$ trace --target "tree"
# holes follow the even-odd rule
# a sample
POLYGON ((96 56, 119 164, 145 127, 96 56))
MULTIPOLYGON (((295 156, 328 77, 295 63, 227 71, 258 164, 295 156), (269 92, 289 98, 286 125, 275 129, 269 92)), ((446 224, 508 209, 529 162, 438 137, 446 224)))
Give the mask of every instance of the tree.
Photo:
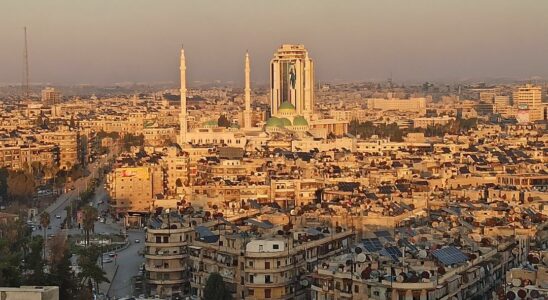
POLYGON ((34 193, 36 184, 34 178, 31 174, 21 171, 9 171, 9 173, 7 181, 8 195, 18 200, 27 201, 31 199, 34 193))
POLYGON ((50 215, 48 212, 44 211, 40 216, 40 225, 41 225, 43 230, 44 246, 44 259, 46 254, 46 247, 45 249, 46 242, 45 244, 46 238, 46 234, 47 228, 50 224, 50 215))
POLYGON ((6 199, 8 194, 8 170, 5 168, 0 168, 0 196, 2 199, 6 199))
MULTIPOLYGON (((97 264, 98 259, 102 254, 100 250, 97 246, 90 246, 92 247, 82 248, 80 251, 78 259, 78 263, 81 268, 81 273, 79 274, 79 278, 80 286, 81 290, 87 290, 86 285, 92 282, 97 285, 103 282, 110 282, 105 275, 106 274, 97 264)), ((91 292, 91 289, 88 290, 91 292)))
POLYGON ((208 278, 204 290, 204 300, 231 300, 232 298, 230 291, 226 287, 222 277, 219 273, 211 273, 208 278))
POLYGON ((39 286, 48 284, 47 275, 44 271, 45 263, 45 259, 41 256, 42 248, 46 253, 45 246, 45 241, 41 237, 37 237, 32 239, 28 245, 28 249, 25 256, 25 269, 27 270, 26 275, 24 280, 26 285, 35 285, 39 286))
POLYGON ((68 247, 66 236, 62 235, 58 235, 52 239, 51 245, 50 266, 50 276, 49 280, 52 285, 59 286, 60 295, 60 299, 74 299, 78 289, 77 280, 71 268, 71 254, 68 247))
POLYGON ((218 122, 217 122, 219 127, 225 127, 227 128, 231 126, 231 123, 226 116, 227 115, 222 115, 218 118, 218 122))
POLYGON ((86 245, 89 246, 90 234, 90 232, 94 232, 94 226, 96 219, 97 221, 98 214, 97 209, 93 207, 89 206, 85 206, 83 209, 83 228, 85 233, 86 245))
POLYGON ((128 151, 133 147, 142 147, 144 144, 144 135, 139 135, 128 134, 124 135, 122 142, 124 149, 124 150, 128 151))

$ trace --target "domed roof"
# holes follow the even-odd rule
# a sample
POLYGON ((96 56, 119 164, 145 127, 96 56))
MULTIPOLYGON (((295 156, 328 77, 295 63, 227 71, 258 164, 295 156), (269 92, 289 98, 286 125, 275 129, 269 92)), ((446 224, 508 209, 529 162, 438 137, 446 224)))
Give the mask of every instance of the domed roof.
POLYGON ((266 123, 266 127, 283 127, 283 121, 280 119, 276 117, 272 117, 268 119, 266 123))
POLYGON ((287 118, 282 118, 279 120, 281 120, 284 127, 287 126, 292 126, 292 122, 287 118))
POLYGON ((296 126, 307 126, 309 125, 306 119, 302 116, 296 116, 293 121, 293 125, 296 126))
POLYGON ((287 101, 286 101, 282 103, 281 104, 278 109, 281 110, 294 110, 296 109, 294 105, 291 103, 287 101))

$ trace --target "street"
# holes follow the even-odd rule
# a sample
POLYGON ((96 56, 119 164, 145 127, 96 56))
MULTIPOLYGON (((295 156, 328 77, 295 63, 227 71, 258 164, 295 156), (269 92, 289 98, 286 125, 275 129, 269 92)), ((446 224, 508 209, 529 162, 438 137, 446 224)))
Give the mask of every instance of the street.
MULTIPOLYGON (((132 277, 138 275, 140 266, 144 261, 144 257, 137 252, 143 250, 145 235, 143 230, 130 230, 127 232, 129 245, 128 247, 117 252, 116 258, 114 262, 104 263, 103 266, 108 278, 112 278, 110 283, 105 283, 100 285, 101 292, 111 297, 119 298, 132 295, 132 277), (134 242, 139 239, 139 243, 134 242)), ((59 234, 61 230, 68 235, 83 233, 77 227, 69 229, 61 228, 61 224, 67 216, 66 207, 70 206, 72 202, 78 199, 80 192, 85 190, 92 178, 99 178, 99 173, 100 166, 105 166, 112 155, 112 153, 108 156, 88 165, 89 175, 81 178, 74 182, 74 189, 62 194, 49 206, 44 210, 50 214, 50 228, 46 230, 46 236, 59 234)), ((112 218, 107 217, 104 223, 97 221, 95 223, 95 233, 100 234, 118 234, 124 231, 122 225, 117 223, 112 218)), ((91 201, 92 205, 97 208, 100 214, 108 209, 107 192, 103 182, 95 189, 95 193, 91 201)), ((31 233, 35 236, 43 234, 43 230, 37 229, 31 233)), ((35 222, 39 225, 39 216, 36 216, 35 222)), ((76 263, 76 257, 73 257, 73 263, 76 263)))

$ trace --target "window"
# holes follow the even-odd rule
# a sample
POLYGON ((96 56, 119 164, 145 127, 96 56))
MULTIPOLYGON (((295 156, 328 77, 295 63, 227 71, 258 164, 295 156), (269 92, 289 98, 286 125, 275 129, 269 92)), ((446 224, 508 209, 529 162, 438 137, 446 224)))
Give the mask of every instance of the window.
POLYGON ((250 296, 254 296, 254 289, 250 289, 249 288, 248 293, 250 296))
POLYGON ((156 239, 156 243, 161 243, 161 237, 157 236, 156 239))
POLYGON ((273 247, 273 249, 279 249, 279 244, 274 244, 273 247))
POLYGON ((169 237, 165 236, 164 238, 163 236, 163 243, 168 243, 169 241, 169 237))
POLYGON ((266 262, 264 263, 265 265, 265 269, 270 269, 270 262, 266 262))
POLYGON ((354 293, 359 293, 359 286, 358 285, 354 285, 354 293))
POLYGON ((267 298, 271 298, 271 290, 269 289, 265 289, 264 292, 264 297, 267 298))
POLYGON ((250 283, 254 283, 254 275, 249 275, 249 281, 250 283))
POLYGON ((271 280, 271 279, 270 275, 265 275, 265 283, 272 283, 271 280))
POLYGON ((248 263, 250 267, 253 267, 253 261, 249 261, 249 263, 248 263))

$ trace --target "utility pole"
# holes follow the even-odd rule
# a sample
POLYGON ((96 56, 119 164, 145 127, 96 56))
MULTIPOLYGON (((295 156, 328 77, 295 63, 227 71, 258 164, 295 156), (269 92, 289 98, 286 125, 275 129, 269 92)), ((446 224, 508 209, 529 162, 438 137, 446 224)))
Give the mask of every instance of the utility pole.
POLYGON ((23 96, 27 101, 29 98, 30 93, 29 90, 29 71, 28 50, 27 29, 26 25, 24 28, 24 61, 25 67, 23 83, 23 96))

